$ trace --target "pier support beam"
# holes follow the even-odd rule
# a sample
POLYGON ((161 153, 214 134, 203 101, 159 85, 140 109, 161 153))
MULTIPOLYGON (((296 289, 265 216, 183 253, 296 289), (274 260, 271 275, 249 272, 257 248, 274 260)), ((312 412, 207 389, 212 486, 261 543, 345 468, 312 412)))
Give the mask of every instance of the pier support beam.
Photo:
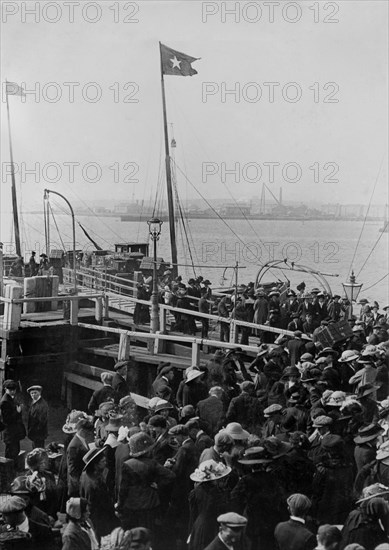
POLYGON ((120 337, 119 346, 118 357, 118 361, 125 361, 129 359, 130 353, 130 337, 126 334, 121 334, 120 337))

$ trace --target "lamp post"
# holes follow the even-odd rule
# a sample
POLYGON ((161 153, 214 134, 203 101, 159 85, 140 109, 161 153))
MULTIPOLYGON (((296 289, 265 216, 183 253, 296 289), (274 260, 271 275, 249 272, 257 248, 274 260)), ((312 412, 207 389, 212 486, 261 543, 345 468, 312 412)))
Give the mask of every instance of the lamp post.
POLYGON ((356 283, 356 279, 353 270, 348 283, 342 283, 345 294, 350 303, 349 320, 351 320, 353 315, 353 301, 356 301, 363 285, 363 284, 356 283))
POLYGON ((162 221, 157 218, 153 218, 147 222, 149 227, 149 233, 151 238, 153 242, 153 282, 151 300, 151 314, 150 318, 151 324, 151 332, 156 333, 159 329, 159 316, 158 293, 157 270, 157 242, 159 239, 161 233, 162 221))

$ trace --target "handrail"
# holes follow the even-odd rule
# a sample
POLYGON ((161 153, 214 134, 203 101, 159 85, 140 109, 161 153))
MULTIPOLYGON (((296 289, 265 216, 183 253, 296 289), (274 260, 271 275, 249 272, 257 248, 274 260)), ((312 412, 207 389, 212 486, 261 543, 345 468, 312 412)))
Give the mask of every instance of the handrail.
POLYGON ((180 342, 190 343, 198 345, 206 345, 212 347, 219 347, 230 349, 238 347, 245 351, 258 352, 258 346, 237 344, 230 342, 223 342, 216 340, 203 339, 189 336, 180 336, 163 334, 158 332, 156 333, 147 333, 135 331, 130 331, 123 329, 114 328, 114 327, 101 326, 85 323, 78 323, 78 326, 82 328, 97 330, 104 332, 109 332, 124 335, 129 337, 146 338, 152 340, 160 340, 180 342))
MULTIPOLYGON (((203 318, 219 322, 227 323, 232 326, 236 326, 245 327, 277 334, 290 337, 294 337, 294 332, 284 329, 276 327, 272 327, 267 325, 244 321, 241 321, 236 319, 218 316, 219 315, 201 313, 197 311, 180 308, 159 303, 160 310, 168 311, 172 313, 181 313, 199 318, 203 318)), ((104 294, 114 298, 117 296, 118 300, 123 296, 124 299, 135 304, 138 303, 151 307, 151 301, 140 300, 130 295, 125 295, 119 294, 112 296, 107 292, 104 294)), ((306 340, 312 340, 309 336, 303 333, 302 338, 306 340)))
POLYGON ((82 299, 93 299, 104 298, 104 294, 89 294, 87 295, 63 295, 58 295, 42 297, 28 298, 23 298, 13 299, 2 297, 0 295, 0 302, 12 304, 30 303, 37 302, 67 301, 78 301, 82 299))

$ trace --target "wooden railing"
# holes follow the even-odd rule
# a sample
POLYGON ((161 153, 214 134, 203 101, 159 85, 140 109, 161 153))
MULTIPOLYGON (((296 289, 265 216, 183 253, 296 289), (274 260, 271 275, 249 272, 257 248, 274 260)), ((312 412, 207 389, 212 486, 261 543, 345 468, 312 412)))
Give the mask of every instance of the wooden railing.
MULTIPOLYGON (((167 313, 174 315, 174 313, 179 313, 191 316, 197 319, 203 318, 220 323, 227 323, 230 327, 230 343, 235 343, 237 339, 239 327, 245 327, 251 329, 268 332, 289 337, 293 337, 295 332, 275 327, 271 327, 267 325, 237 320, 232 317, 227 318, 212 314, 201 313, 197 311, 184 309, 159 303, 160 321, 160 333, 166 333, 168 328, 167 313)), ((112 290, 105 290, 106 310, 109 306, 109 300, 114 301, 116 297, 106 293, 110 292, 118 296, 124 296, 126 304, 134 305, 138 303, 151 307, 150 301, 140 300, 130 295, 129 289, 134 290, 135 281, 129 281, 116 276, 109 275, 111 288, 119 288, 119 293, 112 290), (129 284, 116 283, 117 279, 121 279, 129 284)), ((105 275, 94 270, 87 270, 87 267, 82 269, 92 272, 91 276, 95 277, 95 283, 100 290, 105 283, 105 275)), ((117 305, 111 306, 118 309, 123 309, 125 305, 119 301, 117 305)), ((303 334, 303 339, 308 340, 312 340, 309 336, 303 334)), ((72 276, 72 271, 68 270, 69 275, 72 276)))
POLYGON ((204 339, 188 336, 182 336, 163 334, 161 332, 153 333, 133 331, 111 327, 99 326, 80 322, 77 326, 87 329, 101 331, 105 333, 112 333, 120 335, 119 349, 118 356, 118 360, 123 360, 128 359, 131 338, 138 339, 140 338, 145 339, 150 343, 149 349, 153 354, 159 354, 161 342, 170 341, 177 343, 182 343, 191 344, 192 348, 192 352, 191 357, 192 361, 192 365, 200 365, 200 350, 203 345, 216 348, 222 348, 231 349, 239 346, 243 351, 258 353, 258 347, 251 345, 244 345, 228 342, 221 342, 217 340, 204 339))
POLYGON ((95 293, 93 294, 63 295, 28 298, 7 298, 0 295, 0 302, 12 309, 15 308, 16 312, 16 316, 13 311, 8 313, 5 311, 3 318, 3 323, 2 330, 8 330, 17 329, 21 318, 21 306, 25 303, 52 302, 70 302, 70 313, 69 320, 70 324, 75 326, 78 322, 79 302, 86 299, 95 301, 95 317, 97 321, 101 321, 104 317, 108 317, 108 302, 105 295, 101 293, 95 293), (19 322, 15 321, 19 318, 19 322))

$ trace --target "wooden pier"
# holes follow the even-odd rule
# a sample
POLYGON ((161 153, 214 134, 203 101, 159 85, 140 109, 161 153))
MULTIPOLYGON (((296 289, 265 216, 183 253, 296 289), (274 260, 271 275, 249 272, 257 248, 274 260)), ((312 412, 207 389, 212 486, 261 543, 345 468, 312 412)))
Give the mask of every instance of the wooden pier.
POLYGON ((236 343, 237 327, 242 326, 293 336, 292 332, 267 326, 248 323, 159 304, 161 330, 152 335, 149 325, 136 326, 132 320, 136 302, 150 306, 150 302, 138 300, 134 297, 136 282, 97 273, 81 272, 77 274, 78 295, 70 295, 67 290, 73 286, 72 271, 64 271, 64 286, 57 296, 29 297, 0 297, 0 301, 8 313, 1 318, 0 331, 1 346, 0 369, 0 385, 6 376, 19 380, 24 388, 38 380, 45 380, 54 396, 66 400, 68 408, 85 407, 92 391, 101 386, 100 376, 103 371, 112 370, 117 360, 129 359, 131 364, 128 375, 130 387, 136 389, 133 396, 139 406, 146 406, 150 393, 151 383, 156 375, 156 367, 162 360, 170 363, 183 372, 188 366, 205 364, 210 358, 209 353, 217 348, 232 348, 239 345, 248 355, 254 358, 257 352, 259 339, 251 336, 248 346, 236 343), (192 336, 187 336, 172 330, 173 312, 179 312, 199 318, 208 318, 213 329, 207 340, 192 336), (22 313, 22 304, 55 302, 56 310, 22 313), (231 342, 220 342, 217 327, 220 322, 228 323, 230 327, 231 342))

